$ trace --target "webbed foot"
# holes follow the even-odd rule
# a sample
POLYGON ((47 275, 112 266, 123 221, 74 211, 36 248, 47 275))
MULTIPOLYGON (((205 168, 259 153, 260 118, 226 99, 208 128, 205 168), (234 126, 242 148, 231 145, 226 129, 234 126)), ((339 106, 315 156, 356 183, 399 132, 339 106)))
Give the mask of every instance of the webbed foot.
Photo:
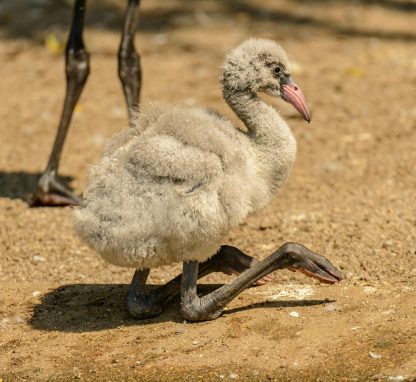
POLYGON ((58 180, 55 173, 51 172, 45 172, 41 177, 38 182, 36 191, 32 197, 30 203, 31 207, 46 206, 59 206, 78 205, 81 203, 82 199, 74 194, 64 185, 58 180))

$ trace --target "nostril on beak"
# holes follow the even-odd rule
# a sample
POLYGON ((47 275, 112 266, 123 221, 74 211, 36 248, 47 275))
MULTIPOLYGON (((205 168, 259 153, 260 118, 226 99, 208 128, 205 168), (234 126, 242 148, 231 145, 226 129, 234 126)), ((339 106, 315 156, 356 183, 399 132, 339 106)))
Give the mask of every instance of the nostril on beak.
POLYGON ((295 85, 294 90, 296 90, 297 92, 298 88, 297 85, 296 87, 295 85))

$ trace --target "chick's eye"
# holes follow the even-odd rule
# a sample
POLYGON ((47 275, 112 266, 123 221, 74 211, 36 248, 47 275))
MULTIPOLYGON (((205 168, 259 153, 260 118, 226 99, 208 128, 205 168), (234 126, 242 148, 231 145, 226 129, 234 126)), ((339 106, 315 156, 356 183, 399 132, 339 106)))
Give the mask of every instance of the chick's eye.
POLYGON ((273 73, 275 76, 279 76, 281 74, 282 70, 280 66, 276 66, 275 68, 274 66, 273 73))

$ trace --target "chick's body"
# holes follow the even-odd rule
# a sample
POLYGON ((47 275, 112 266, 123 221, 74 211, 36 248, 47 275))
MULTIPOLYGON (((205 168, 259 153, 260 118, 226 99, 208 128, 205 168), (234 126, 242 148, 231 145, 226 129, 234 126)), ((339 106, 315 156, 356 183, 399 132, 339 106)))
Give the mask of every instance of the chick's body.
POLYGON ((268 203, 272 195, 259 169, 256 155, 247 135, 237 129, 228 121, 204 109, 191 109, 165 105, 154 106, 144 113, 138 115, 133 127, 115 136, 109 143, 99 163, 91 169, 88 186, 84 194, 84 201, 75 214, 75 227, 82 238, 108 261, 116 265, 132 267, 139 269, 156 267, 186 260, 204 261, 217 252, 223 237, 232 227, 241 223, 251 212, 256 211, 268 203))

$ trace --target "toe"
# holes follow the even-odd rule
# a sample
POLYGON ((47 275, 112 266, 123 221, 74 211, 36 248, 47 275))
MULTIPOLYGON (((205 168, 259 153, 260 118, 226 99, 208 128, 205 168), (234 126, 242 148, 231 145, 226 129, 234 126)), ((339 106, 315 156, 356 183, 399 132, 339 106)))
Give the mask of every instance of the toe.
POLYGON ((319 272, 314 272, 310 271, 307 269, 300 268, 296 270, 304 274, 309 277, 314 278, 318 280, 323 283, 329 284, 333 284, 338 282, 339 280, 328 274, 323 273, 319 272))
POLYGON ((339 281, 343 279, 345 279, 345 275, 336 268, 327 258, 323 256, 319 256, 319 261, 315 261, 316 264, 327 273, 329 274, 339 281))
POLYGON ((44 193, 40 195, 36 195, 31 201, 31 206, 35 207, 44 206, 75 206, 79 203, 75 200, 65 196, 53 193, 44 193))
POLYGON ((274 280, 275 279, 271 276, 267 275, 260 279, 255 282, 254 285, 259 286, 265 285, 266 284, 274 280))
POLYGON ((328 266, 320 261, 314 261, 310 259, 305 259, 299 263, 288 268, 291 270, 298 271, 308 276, 316 279, 321 282, 329 284, 333 284, 341 280, 343 275, 324 258, 333 268, 328 268, 328 266))

